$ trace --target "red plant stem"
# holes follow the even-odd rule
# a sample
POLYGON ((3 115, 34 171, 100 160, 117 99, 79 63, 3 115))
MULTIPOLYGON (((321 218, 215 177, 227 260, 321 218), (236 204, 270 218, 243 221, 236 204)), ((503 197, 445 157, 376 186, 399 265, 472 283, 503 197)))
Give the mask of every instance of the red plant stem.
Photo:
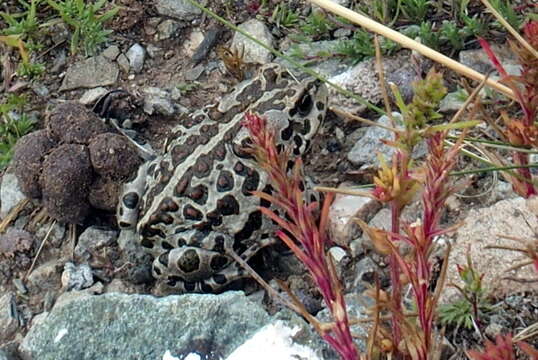
MULTIPOLYGON (((526 189, 526 198, 536 195, 538 194, 532 182, 532 176, 529 167, 522 167, 518 168, 518 172, 523 179, 524 185, 526 189)), ((528 154, 516 151, 514 154, 514 162, 518 165, 524 166, 528 165, 528 161, 529 159, 528 154)))
MULTIPOLYGON (((398 260, 394 254, 391 254, 389 259, 392 291, 392 298, 396 313, 397 312, 402 313, 401 300, 401 291, 400 268, 398 260)), ((391 201, 391 230, 393 234, 398 234, 400 229, 400 205, 395 201, 391 201)), ((391 321, 392 323, 392 333, 394 344, 397 347, 401 340, 401 330, 398 316, 393 316, 391 321)), ((397 240, 392 236, 392 242, 397 240)))

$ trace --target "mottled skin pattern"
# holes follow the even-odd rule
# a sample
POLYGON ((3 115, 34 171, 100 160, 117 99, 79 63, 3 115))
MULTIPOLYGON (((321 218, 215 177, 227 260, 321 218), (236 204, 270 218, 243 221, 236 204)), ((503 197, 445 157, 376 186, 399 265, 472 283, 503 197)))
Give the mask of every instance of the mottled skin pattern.
POLYGON ((325 115, 327 99, 327 88, 318 81, 310 79, 301 81, 293 78, 276 64, 268 64, 260 69, 258 76, 241 83, 215 107, 197 111, 186 121, 175 128, 164 153, 140 168, 136 179, 125 185, 118 213, 118 222, 122 228, 135 227, 140 236, 140 244, 154 256, 153 275, 175 290, 193 292, 215 292, 231 282, 247 275, 226 253, 226 249, 232 249, 246 261, 262 247, 271 243, 271 225, 262 216, 258 206, 268 206, 250 193, 254 191, 270 191, 265 174, 243 149, 249 136, 241 124, 245 112, 249 111, 266 117, 269 123, 276 131, 278 144, 293 146, 294 154, 301 154, 308 146, 308 142, 317 130, 325 115))

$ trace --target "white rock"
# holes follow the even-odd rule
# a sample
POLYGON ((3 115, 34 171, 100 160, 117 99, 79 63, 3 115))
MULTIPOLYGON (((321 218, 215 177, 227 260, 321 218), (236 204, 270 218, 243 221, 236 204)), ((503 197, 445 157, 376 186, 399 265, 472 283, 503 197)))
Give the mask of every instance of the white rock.
POLYGON ((145 50, 140 44, 135 43, 135 44, 130 47, 126 54, 127 59, 128 58, 130 66, 136 73, 138 73, 142 70, 144 63, 146 51, 145 50))
POLYGON ((24 194, 21 191, 16 177, 14 174, 6 172, 3 176, 0 191, 0 200, 1 204, 0 213, 0 217, 3 218, 8 214, 13 207, 26 198, 24 194))
MULTIPOLYGON (((265 64, 271 61, 273 57, 272 53, 268 50, 255 43, 237 31, 232 40, 231 48, 238 52, 239 54, 243 53, 243 60, 247 63, 254 63, 265 64)), ((238 27, 261 42, 269 46, 273 47, 274 43, 273 37, 266 25, 262 22, 256 19, 252 19, 242 24, 238 27)))
POLYGON ((90 89, 84 92, 82 96, 80 97, 79 102, 84 105, 88 105, 93 103, 106 94, 108 90, 106 88, 102 87, 98 87, 96 88, 90 89))
POLYGON ((332 239, 336 244, 344 246, 349 245, 350 241, 362 234, 360 228, 356 223, 355 219, 360 218, 366 222, 380 209, 381 203, 367 197, 344 195, 336 195, 336 197, 329 210, 329 233, 332 239))
POLYGON ((282 360, 294 360, 298 359, 321 360, 312 348, 294 343, 293 338, 299 330, 299 327, 293 328, 287 327, 281 320, 265 326, 255 334, 250 339, 235 350, 226 360, 250 360, 254 358, 257 360, 271 360, 275 359, 282 360))

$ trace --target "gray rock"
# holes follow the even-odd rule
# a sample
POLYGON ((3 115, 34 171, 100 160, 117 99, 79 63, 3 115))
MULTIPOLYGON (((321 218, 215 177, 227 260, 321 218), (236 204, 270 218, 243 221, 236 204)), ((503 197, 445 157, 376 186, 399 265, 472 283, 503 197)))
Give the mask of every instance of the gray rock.
MULTIPOLYGON (((372 165, 377 166, 379 163, 377 156, 380 152, 386 159, 390 160, 394 152, 394 148, 381 143, 381 139, 393 140, 394 136, 392 131, 376 126, 369 127, 364 136, 357 141, 347 156, 348 160, 356 165, 372 165)), ((376 121, 381 125, 390 126, 390 119, 385 115, 384 115, 376 121)), ((393 116, 401 121, 402 117, 399 113, 393 112, 393 116)))
MULTIPOLYGON (((271 52, 255 43, 237 31, 232 40, 231 48, 238 52, 243 54, 243 60, 248 63, 254 63, 265 64, 271 61, 273 57, 271 52)), ((274 43, 274 38, 265 24, 257 19, 251 19, 239 25, 239 28, 265 44, 269 46, 273 47, 274 43)))
POLYGON ((201 10, 194 6, 186 0, 158 0, 154 3, 158 13, 163 16, 175 18, 179 20, 185 21, 189 21, 194 19, 201 14, 201 10))
POLYGON ((150 115, 155 113, 167 116, 171 116, 179 112, 186 111, 172 101, 171 95, 168 91, 161 89, 153 87, 148 87, 143 90, 144 96, 144 104, 143 108, 146 113, 150 115))
POLYGON ((11 292, 9 292, 0 297, 0 342, 9 338, 15 333, 19 326, 18 314, 15 299, 15 295, 11 292))
POLYGON ((26 198, 24 194, 21 191, 16 176, 10 172, 6 172, 3 176, 0 191, 0 200, 1 204, 0 213, 0 217, 3 218, 10 212, 12 208, 16 206, 18 203, 26 198))
POLYGON ((158 298, 146 295, 129 295, 112 293, 99 296, 83 296, 54 308, 42 323, 32 327, 20 346, 21 353, 27 358, 46 360, 75 360, 84 359, 117 360, 120 353, 122 359, 161 360, 168 350, 172 356, 180 358, 191 352, 196 352, 202 356, 209 356, 223 358, 227 356, 261 327, 271 322, 270 316, 259 306, 251 302, 241 292, 228 292, 221 295, 209 295, 191 294, 158 298))
POLYGON ((88 105, 93 103, 95 102, 109 91, 106 88, 102 87, 96 87, 98 88, 90 89, 84 92, 82 96, 80 97, 79 102, 84 105, 88 105))
POLYGON ((127 59, 128 58, 130 66, 133 70, 137 73, 141 72, 143 68, 146 52, 144 48, 140 45, 140 44, 136 43, 130 47, 126 54, 127 59))
MULTIPOLYGON (((312 60, 312 57, 315 58, 321 54, 326 53, 333 54, 341 40, 328 40, 326 41, 320 41, 294 44, 284 51, 286 55, 298 58, 297 61, 303 65, 306 65, 321 75, 327 78, 331 78, 340 74, 349 69, 349 65, 340 57, 331 58, 321 57, 320 56, 319 61, 312 60)), ((274 60, 297 75, 301 74, 302 70, 295 68, 292 64, 285 60, 279 58, 274 60)))
POLYGON ((63 265, 60 260, 55 259, 47 262, 39 266, 32 271, 28 277, 28 283, 33 286, 35 286, 43 290, 53 288, 57 286, 57 282, 59 279, 58 274, 63 265))
POLYGON ((462 98, 462 93, 459 91, 455 91, 457 92, 452 92, 447 94, 442 100, 440 104, 439 111, 444 113, 445 112, 456 112, 462 107, 465 102, 465 98, 462 98))
MULTIPOLYGON (((459 52, 459 62, 475 70, 484 74, 494 68, 486 53, 483 49, 475 49, 473 50, 467 50, 459 52)), ((517 76, 521 74, 521 68, 514 53, 508 45, 491 44, 492 49, 498 59, 505 68, 508 74, 517 76)), ((498 78, 498 73, 494 72, 496 78, 498 78)))
POLYGON ((170 19, 166 19, 168 20, 165 20, 157 26, 157 40, 163 40, 168 39, 175 35, 175 33, 179 30, 180 26, 180 24, 176 21, 170 19))
POLYGON ((353 282, 352 286, 353 292, 359 294, 374 285, 374 274, 380 272, 379 268, 372 259, 368 255, 358 262, 355 266, 355 275, 353 278, 353 282))
POLYGON ((106 246, 112 245, 116 241, 118 236, 118 232, 113 230, 107 230, 103 228, 95 226, 89 226, 79 237, 78 243, 75 248, 74 253, 77 257, 81 257, 87 260, 91 257, 91 253, 97 251, 106 246))
POLYGON ((158 47, 153 44, 148 44, 148 47, 147 45, 146 50, 148 54, 151 58, 155 58, 163 51, 162 48, 158 47))
MULTIPOLYGON (((533 198, 526 200, 519 197, 514 199, 500 201, 489 207, 471 210, 465 218, 465 223, 453 235, 455 240, 450 253, 446 283, 464 286, 458 274, 457 265, 467 264, 467 255, 471 257, 474 269, 484 276, 483 281, 488 287, 488 291, 502 297, 521 292, 527 292, 532 293, 538 291, 538 283, 526 280, 536 278, 536 272, 531 265, 516 267, 529 259, 519 252, 489 247, 494 246, 523 248, 532 244, 536 237, 534 230, 538 225, 536 206, 533 198), (523 243, 508 239, 504 239, 500 235, 521 239, 523 243)), ((442 291, 440 299, 441 303, 451 302, 461 296, 457 289, 451 286, 445 286, 442 291)))
POLYGON ((76 63, 70 66, 67 70, 59 91, 65 91, 80 88, 93 88, 101 86, 106 86, 115 84, 119 75, 119 70, 117 64, 108 60, 108 59, 103 56, 95 56, 76 63))
MULTIPOLYGON (((47 242, 55 247, 59 247, 65 235, 66 229, 66 224, 60 224, 59 222, 55 222, 50 231, 47 242)), ((44 239, 46 235, 49 231, 51 223, 47 223, 37 229, 35 235, 39 239, 44 239)))
POLYGON ((193 81, 199 78, 199 77, 204 71, 206 69, 204 65, 198 65, 185 74, 185 80, 189 81, 193 81))
POLYGON ((81 264, 77 266, 71 262, 67 262, 64 266, 64 272, 62 273, 61 280, 63 288, 70 290, 81 290, 92 286, 94 282, 91 268, 86 264, 81 264))
MULTIPOLYGON (((355 218, 359 218, 366 222, 370 220, 381 207, 379 202, 367 197, 338 194, 337 195, 329 210, 329 233, 332 239, 335 243, 343 246, 347 246, 351 240, 359 236, 362 232, 361 228, 357 225, 355 218)), ((338 188, 348 188, 345 183, 338 188)))
MULTIPOLYGON (((344 72, 329 79, 332 82, 362 97, 375 105, 382 100, 382 94, 374 57, 361 62, 344 72)), ((410 58, 409 52, 403 51, 394 56, 388 56, 383 58, 383 64, 386 83, 392 82, 397 85, 405 101, 409 101, 411 99, 413 92, 411 85, 416 77, 416 70, 410 58)), ((331 105, 352 113, 359 113, 366 109, 366 106, 356 102, 356 100, 338 93, 334 88, 330 87, 331 105)), ((425 68, 431 63, 428 61, 423 62, 425 68)))
MULTIPOLYGON (((346 304, 348 319, 368 319, 369 315, 367 313, 367 307, 373 305, 371 298, 357 294, 348 294, 343 297, 346 304)), ((354 335, 354 341, 358 349, 362 353, 364 353, 366 349, 366 340, 368 337, 368 323, 358 323, 355 325, 350 326, 351 331, 354 335)), ((316 315, 317 319, 323 322, 331 322, 332 319, 327 308, 325 308, 316 315)), ((333 359, 339 358, 336 355, 333 359)))
POLYGON ((116 61, 120 68, 123 72, 128 73, 130 69, 130 65, 129 60, 125 54, 120 54, 116 60, 116 61))
POLYGON ((102 56, 103 56, 112 61, 116 59, 119 55, 120 54, 120 50, 118 46, 114 45, 111 45, 102 52, 102 56))

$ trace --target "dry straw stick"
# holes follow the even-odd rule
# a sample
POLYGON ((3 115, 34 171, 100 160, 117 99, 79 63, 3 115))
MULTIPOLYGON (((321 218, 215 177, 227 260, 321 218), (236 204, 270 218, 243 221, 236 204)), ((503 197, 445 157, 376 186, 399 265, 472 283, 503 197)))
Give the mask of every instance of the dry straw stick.
POLYGON ((538 59, 538 52, 513 28, 491 4, 488 0, 481 0, 482 2, 489 10, 495 17, 507 30, 515 38, 534 56, 538 59))
MULTIPOLYGON (((349 9, 335 3, 329 0, 310 0, 308 1, 347 19, 363 27, 368 30, 378 34, 396 42, 402 46, 416 51, 421 54, 449 68, 458 73, 477 81, 484 81, 485 77, 484 75, 424 45, 405 36, 400 33, 385 26, 371 19, 349 9)), ((491 79, 487 79, 486 84, 492 88, 500 92, 515 100, 514 92, 509 88, 491 79)))

